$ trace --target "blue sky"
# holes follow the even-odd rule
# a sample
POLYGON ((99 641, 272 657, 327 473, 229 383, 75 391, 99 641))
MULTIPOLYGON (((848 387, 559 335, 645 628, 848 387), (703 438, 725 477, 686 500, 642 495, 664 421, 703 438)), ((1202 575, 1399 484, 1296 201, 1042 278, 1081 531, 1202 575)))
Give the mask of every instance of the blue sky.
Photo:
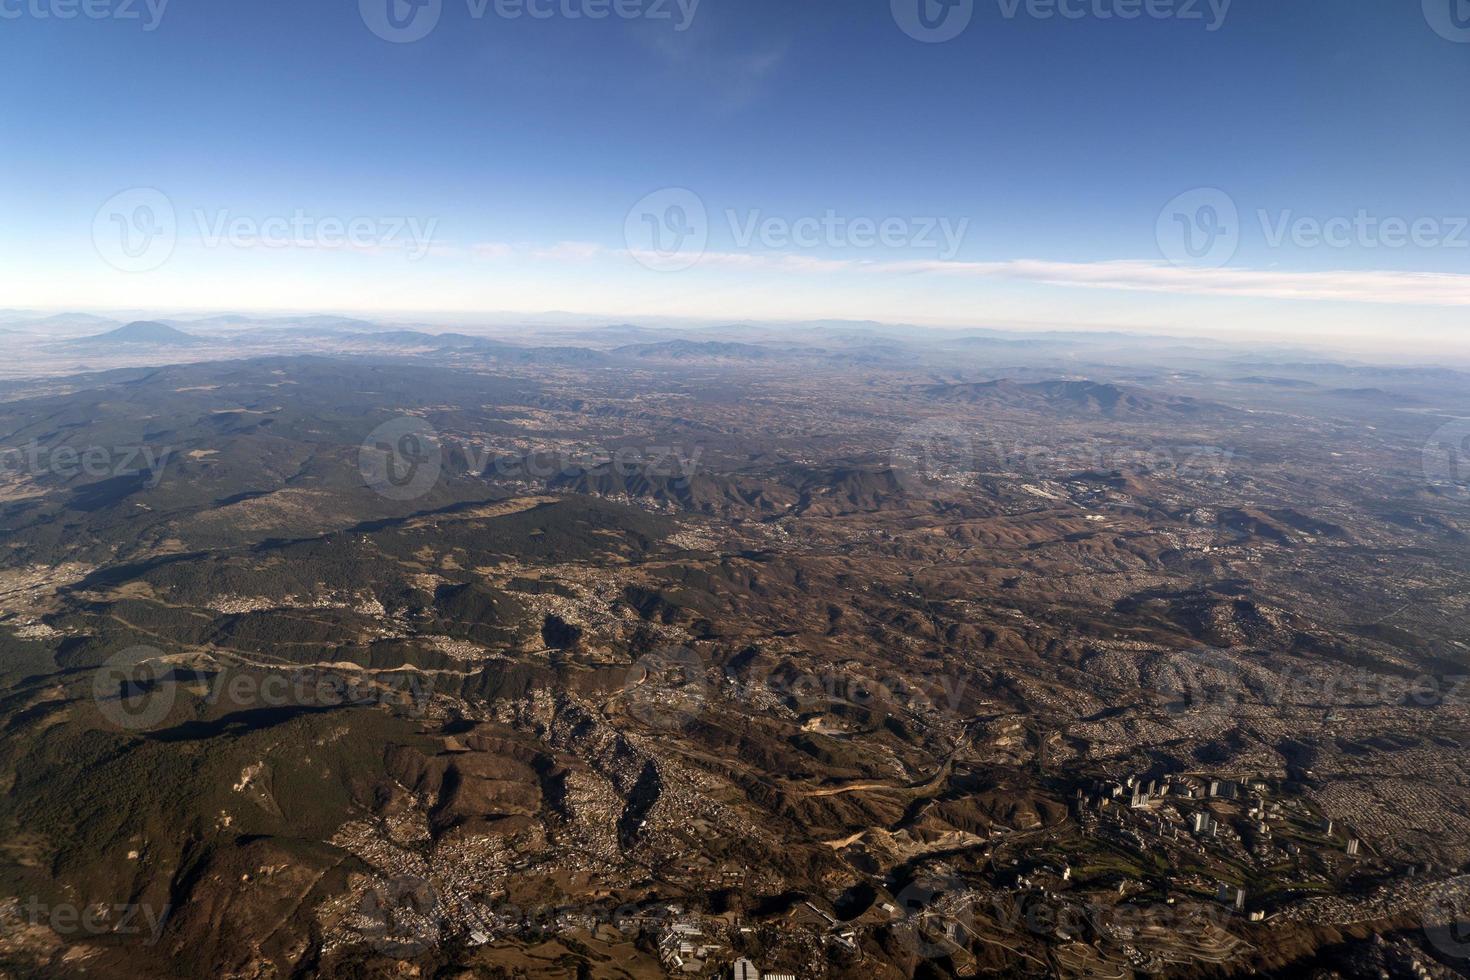
MULTIPOLYGON (((1448 5, 1466 0, 1215 0, 1181 0, 1125 21, 1129 0, 1060 0, 1075 17, 1044 16, 1047 1, 976 0, 969 26, 950 41, 923 44, 900 29, 904 0, 621 0, 640 17, 570 18, 599 0, 539 0, 551 17, 474 15, 475 0, 443 0, 435 28, 417 42, 389 43, 367 26, 390 0, 167 0, 88 0, 108 16, 58 18, 68 0, 0 0, 1 170, 0 306, 325 309, 409 311, 544 310, 713 317, 863 317, 949 324, 1085 324, 1210 331, 1242 329, 1452 336, 1470 304, 1470 121, 1470 43, 1457 43, 1448 5), (691 267, 661 272, 626 231, 648 226, 629 208, 664 187, 689 189, 704 211, 691 267), (174 218, 176 243, 155 267, 129 269, 95 241, 113 201, 131 221, 135 187, 161 190, 174 218), (1217 187, 1238 212, 1232 249, 1196 260, 1160 238, 1160 213, 1178 194, 1217 187), (331 221, 371 223, 351 248, 338 243, 331 221), (1400 248, 1383 244, 1384 220, 1420 232, 1400 248), (1320 242, 1310 223, 1337 220, 1338 244, 1320 242), (894 233, 875 243, 851 229, 887 222, 894 233), (802 220, 819 235, 794 241, 789 226, 802 220)), ((1162 226, 1205 222, 1218 197, 1193 194, 1162 226)), ((668 221, 667 196, 653 198, 655 225, 668 221)))

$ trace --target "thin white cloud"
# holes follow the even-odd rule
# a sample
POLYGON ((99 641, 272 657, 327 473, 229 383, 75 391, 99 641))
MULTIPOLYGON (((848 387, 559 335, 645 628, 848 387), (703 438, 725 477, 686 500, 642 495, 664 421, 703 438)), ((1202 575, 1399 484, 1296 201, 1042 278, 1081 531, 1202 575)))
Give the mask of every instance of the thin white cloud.
POLYGON ((1023 259, 991 262, 837 259, 786 253, 770 254, 715 252, 704 255, 697 264, 702 267, 827 274, 846 272, 898 275, 930 274, 974 278, 1016 280, 1056 286, 1189 295, 1427 306, 1470 306, 1470 275, 1379 270, 1299 272, 1237 268, 1204 268, 1176 266, 1162 261, 1128 260, 1075 263, 1023 259))
POLYGON ((499 259, 511 256, 515 251, 515 246, 505 242, 485 242, 473 245, 470 250, 474 257, 488 259, 499 259))
POLYGON ((1177 266, 1158 261, 1124 260, 1089 263, 1067 263, 1030 260, 1016 260, 990 263, 946 262, 889 262, 889 270, 1025 280, 1053 285, 1178 294, 1411 305, 1470 306, 1470 275, 1379 270, 1300 272, 1238 268, 1201 268, 1177 266))
MULTIPOLYGON (((1159 260, 1117 260, 1093 262, 1060 262, 1028 259, 976 262, 930 259, 882 259, 836 258, 792 252, 708 252, 701 256, 695 268, 804 275, 826 275, 857 272, 869 276, 905 276, 924 275, 1031 282, 1051 286, 1182 295, 1415 306, 1470 307, 1470 274, 1374 270, 1292 271, 1239 268, 1209 268, 1178 266, 1159 260)), ((503 259, 517 256, 547 262, 581 263, 608 257, 634 258, 654 267, 667 262, 669 256, 615 249, 594 242, 564 241, 548 245, 499 242, 476 243, 467 250, 477 259, 503 259)), ((456 247, 433 241, 427 254, 449 257, 460 252, 456 247)))
MULTIPOLYGON (((556 262, 580 262, 595 258, 609 251, 606 247, 597 243, 578 241, 564 241, 546 245, 540 245, 524 242, 515 243, 490 241, 476 243, 470 246, 467 254, 475 259, 498 260, 513 258, 526 258, 556 262)), ((435 253, 447 256, 464 254, 460 249, 451 248, 435 253)))
POLYGON ((604 246, 596 243, 577 241, 563 241, 551 246, 538 248, 531 253, 535 258, 542 259, 568 261, 585 261, 601 255, 605 250, 604 246))
MULTIPOLYGON (((700 266, 746 269, 767 269, 792 272, 830 273, 847 271, 865 267, 865 263, 856 260, 825 258, 816 256, 790 253, 763 254, 733 252, 711 252, 702 256, 698 262, 700 266)), ((661 257, 649 252, 630 252, 636 258, 647 258, 656 260, 661 257)))

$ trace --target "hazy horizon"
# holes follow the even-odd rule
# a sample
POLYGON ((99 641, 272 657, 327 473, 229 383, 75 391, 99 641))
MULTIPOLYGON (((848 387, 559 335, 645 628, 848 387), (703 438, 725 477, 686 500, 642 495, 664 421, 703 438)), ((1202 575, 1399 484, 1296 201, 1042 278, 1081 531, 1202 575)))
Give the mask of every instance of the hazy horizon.
MULTIPOLYGON (((1270 330, 1219 332, 1122 324, 1086 323, 975 322, 929 323, 863 318, 762 319, 738 316, 701 318, 629 313, 577 313, 561 310, 502 310, 468 311, 418 310, 392 311, 326 307, 311 309, 228 307, 201 309, 87 307, 73 306, 0 310, 0 330, 35 321, 31 318, 98 317, 116 325, 141 320, 160 320, 186 324, 236 316, 249 320, 289 321, 310 318, 339 318, 369 321, 384 328, 421 327, 432 331, 485 332, 521 331, 533 343, 538 331, 588 330, 632 326, 674 334, 691 331, 718 331, 725 328, 777 330, 849 329, 902 336, 905 331, 933 334, 998 333, 1022 336, 1055 333, 1114 335, 1152 341, 1222 346, 1247 350, 1286 352, 1297 350, 1315 355, 1403 364, 1453 364, 1470 369, 1470 337, 1452 344, 1426 339, 1413 346, 1405 336, 1351 335, 1342 334, 1286 336, 1270 330)), ((85 324, 74 324, 69 336, 85 336, 85 324)))
POLYGON ((137 6, 64 19, 38 0, 5 18, 0 51, 22 94, 5 109, 10 128, 33 135, 0 186, 0 295, 7 306, 167 308, 363 309, 389 313, 559 310, 624 318, 873 319, 924 324, 1035 323, 1153 331, 1336 338, 1455 347, 1470 296, 1470 210, 1462 164, 1469 139, 1459 120, 1470 61, 1450 0, 1392 6, 1052 0, 874 4, 863 7, 651 0, 601 8, 596 0, 478 0, 356 5, 254 12, 215 2, 137 6))

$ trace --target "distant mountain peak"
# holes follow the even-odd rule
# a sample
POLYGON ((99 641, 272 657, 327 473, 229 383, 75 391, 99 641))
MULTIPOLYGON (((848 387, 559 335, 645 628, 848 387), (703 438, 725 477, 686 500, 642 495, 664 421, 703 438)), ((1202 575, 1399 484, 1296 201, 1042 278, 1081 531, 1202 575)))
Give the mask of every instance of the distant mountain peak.
POLYGON ((114 330, 102 334, 84 338, 85 343, 110 343, 168 345, 190 345, 200 343, 202 339, 157 321, 134 321, 114 330))
POLYGON ((1006 378, 986 382, 932 385, 922 391, 932 399, 954 403, 1027 409, 1042 409, 1116 418, 1142 418, 1200 414, 1206 411, 1219 411, 1220 407, 1188 397, 1149 392, 1116 384, 1086 380, 1063 379, 1035 382, 1018 382, 1006 378))
POLYGON ((678 360, 704 358, 751 360, 766 360, 778 354, 775 350, 757 345, 737 342, 715 341, 691 341, 684 338, 655 343, 637 344, 616 348, 615 354, 634 357, 678 360))

